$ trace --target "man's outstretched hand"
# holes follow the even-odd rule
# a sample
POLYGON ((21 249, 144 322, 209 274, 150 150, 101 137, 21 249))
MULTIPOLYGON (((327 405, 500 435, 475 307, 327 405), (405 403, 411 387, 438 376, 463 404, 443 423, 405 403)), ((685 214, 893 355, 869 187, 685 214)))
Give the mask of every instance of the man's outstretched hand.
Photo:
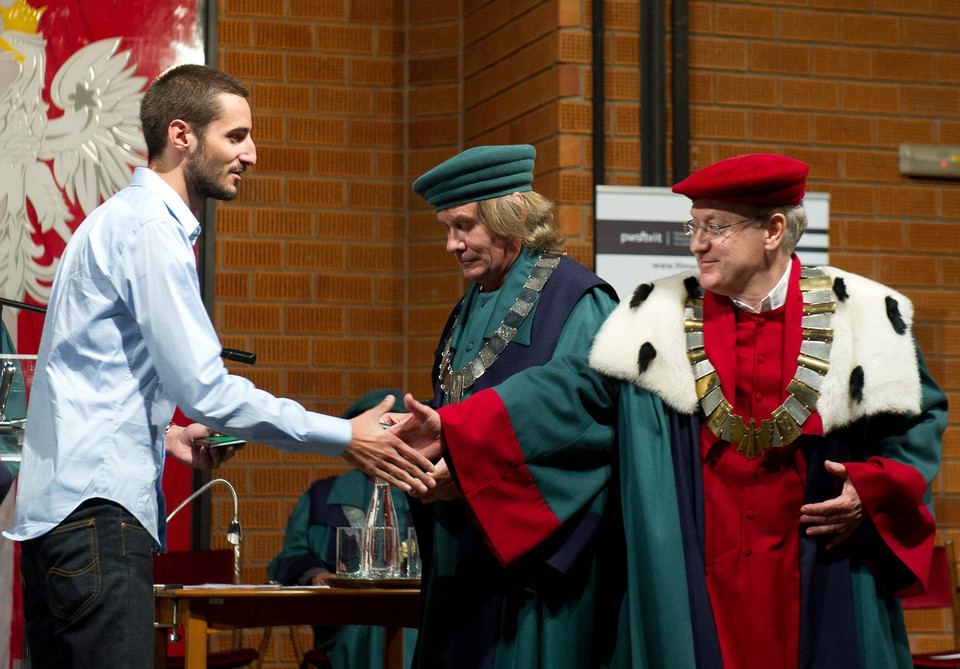
POLYGON ((436 484, 431 475, 435 468, 430 460, 406 444, 400 437, 382 427, 382 418, 394 404, 394 396, 388 395, 375 407, 351 419, 353 433, 351 441, 342 456, 350 465, 363 471, 368 475, 378 477, 407 492, 425 493, 436 484))
POLYGON ((436 461, 442 456, 445 446, 442 441, 441 420, 437 411, 415 399, 409 393, 404 396, 404 403, 409 412, 409 417, 401 423, 392 425, 388 430, 431 461, 436 461))

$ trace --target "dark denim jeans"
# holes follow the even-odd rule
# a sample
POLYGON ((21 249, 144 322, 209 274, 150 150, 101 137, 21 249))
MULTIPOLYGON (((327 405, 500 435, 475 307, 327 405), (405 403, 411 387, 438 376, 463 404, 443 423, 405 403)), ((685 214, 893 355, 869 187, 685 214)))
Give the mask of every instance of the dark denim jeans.
POLYGON ((43 536, 22 543, 21 562, 26 627, 31 669, 136 669, 153 667, 153 644, 152 537, 125 508, 103 499, 93 499, 84 503, 55 528, 43 536))

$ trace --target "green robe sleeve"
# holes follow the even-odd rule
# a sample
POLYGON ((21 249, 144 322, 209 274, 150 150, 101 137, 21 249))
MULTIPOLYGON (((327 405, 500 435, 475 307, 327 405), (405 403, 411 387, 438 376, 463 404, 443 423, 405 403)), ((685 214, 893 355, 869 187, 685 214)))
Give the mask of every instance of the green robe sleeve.
MULTIPOLYGON (((551 370, 552 363, 519 372, 498 387, 508 394, 511 404, 505 412, 502 406, 478 409, 465 420, 463 439, 454 439, 453 406, 449 407, 450 423, 443 419, 449 451, 448 460, 460 488, 469 515, 501 564, 507 564, 540 544, 577 514, 585 512, 602 492, 609 478, 613 444, 611 428, 574 427, 568 418, 577 407, 573 397, 562 398, 569 390, 565 379, 573 373, 565 369, 551 370), (519 428, 518 438, 497 436, 500 430, 512 431, 519 428), (566 435, 553 434, 555 428, 566 435), (572 495, 571 489, 584 494, 572 495), (550 453, 538 452, 545 447, 550 453)), ((603 385, 600 377, 589 370, 586 360, 594 335, 617 303, 603 290, 596 286, 582 296, 566 319, 553 354, 553 361, 566 358, 590 379, 603 385)), ((592 423, 589 413, 580 407, 579 416, 592 423)), ((486 398, 479 405, 486 407, 486 398)))
POLYGON ((584 356, 562 356, 541 367, 531 368, 515 375, 495 389, 481 391, 468 400, 440 409, 444 436, 466 506, 477 527, 501 563, 507 565, 546 540, 568 520, 589 508, 610 480, 614 455, 615 384, 589 369, 584 356))
POLYGON ((929 570, 936 529, 933 514, 931 484, 939 469, 943 433, 947 418, 947 401, 943 392, 930 376, 918 350, 918 373, 920 377, 921 407, 916 414, 881 414, 864 419, 863 431, 853 439, 854 462, 845 463, 848 475, 859 496, 870 522, 866 528, 871 539, 863 543, 861 553, 865 562, 871 562, 886 587, 902 596, 922 593, 929 570))
POLYGON ((887 551, 870 550, 872 556, 886 551, 893 558, 894 566, 860 562, 854 564, 852 573, 861 669, 882 666, 912 667, 907 634, 899 601, 893 594, 904 584, 891 582, 909 568, 914 581, 904 594, 915 594, 928 572, 935 532, 931 485, 939 470, 943 432, 946 426, 948 406, 946 396, 929 374, 922 356, 918 351, 919 372, 921 381, 921 409, 919 413, 908 415, 879 415, 867 420, 860 445, 864 462, 847 464, 848 471, 880 540, 886 545, 887 551), (885 474, 891 466, 900 476, 885 474))
POLYGON ((454 462, 463 452, 483 448, 483 463, 458 470, 463 491, 476 524, 503 565, 521 557, 594 501, 606 489, 612 476, 618 479, 622 500, 612 499, 608 503, 622 505, 626 552, 616 558, 626 576, 618 585, 622 594, 615 651, 603 666, 673 669, 696 666, 671 450, 669 418, 660 401, 649 393, 597 373, 581 357, 565 356, 516 375, 494 389, 483 391, 469 400, 440 410, 444 436, 454 462))

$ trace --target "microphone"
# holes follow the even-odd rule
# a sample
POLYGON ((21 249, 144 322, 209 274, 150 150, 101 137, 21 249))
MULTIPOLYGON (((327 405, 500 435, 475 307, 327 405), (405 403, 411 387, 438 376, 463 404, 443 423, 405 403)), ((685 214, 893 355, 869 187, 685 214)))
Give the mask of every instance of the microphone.
POLYGON ((257 356, 255 353, 229 348, 222 348, 220 356, 225 359, 250 365, 254 365, 257 360, 257 356))
POLYGON ((211 480, 192 493, 167 516, 166 520, 167 524, 182 508, 216 484, 225 484, 229 489, 233 499, 234 516, 228 527, 226 539, 234 548, 234 584, 240 584, 240 545, 242 538, 242 532, 238 517, 238 499, 235 489, 230 482, 221 478, 211 480))
POLYGON ((26 303, 5 298, 0 298, 0 309, 3 306, 7 306, 23 310, 31 311, 36 313, 45 314, 47 310, 46 307, 26 303))

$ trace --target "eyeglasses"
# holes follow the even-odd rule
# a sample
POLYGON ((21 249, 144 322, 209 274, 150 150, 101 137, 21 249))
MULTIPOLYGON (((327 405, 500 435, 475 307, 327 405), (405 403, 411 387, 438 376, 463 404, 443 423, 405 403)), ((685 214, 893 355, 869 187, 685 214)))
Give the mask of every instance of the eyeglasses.
POLYGON ((688 237, 692 237, 698 230, 703 233, 705 239, 714 240, 727 237, 725 231, 741 224, 757 220, 759 217, 753 217, 725 225, 701 224, 696 219, 692 219, 682 224, 685 233, 688 237))

